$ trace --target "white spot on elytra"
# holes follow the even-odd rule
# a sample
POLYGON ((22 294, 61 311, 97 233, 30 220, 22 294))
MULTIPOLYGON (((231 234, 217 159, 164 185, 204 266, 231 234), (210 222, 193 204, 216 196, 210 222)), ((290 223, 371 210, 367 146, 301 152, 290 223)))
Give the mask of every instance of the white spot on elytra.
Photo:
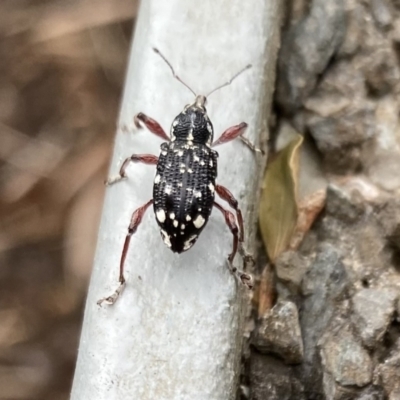
POLYGON ((185 168, 181 168, 180 171, 180 173, 184 174, 183 173, 185 172, 185 168))
POLYGON ((196 155, 194 155, 194 160, 195 162, 199 162, 200 160, 200 158, 196 155))
POLYGON ((170 236, 163 230, 161 230, 161 234, 164 242, 168 247, 171 247, 171 243, 170 236))
POLYGON ((215 189, 213 184, 211 183, 210 182, 208 186, 212 194, 213 192, 214 194, 214 191, 215 189))
POLYGON ((160 175, 156 175, 155 179, 154 180, 154 184, 159 184, 161 179, 160 175))
POLYGON ((193 146, 193 141, 189 140, 187 142, 189 146, 193 146))
POLYGON ((163 209, 159 209, 156 213, 156 217, 159 222, 162 223, 165 221, 166 217, 165 213, 163 209))
POLYGON ((204 166, 205 164, 203 160, 201 160, 200 163, 201 166, 204 166))
POLYGON ((204 225, 205 221, 204 217, 202 215, 198 215, 194 221, 193 222, 194 226, 198 229, 202 227, 204 225))
POLYGON ((176 219, 175 218, 175 214, 176 213, 172 212, 169 214, 169 218, 172 220, 176 219))
POLYGON ((178 125, 179 121, 178 123, 178 120, 175 120, 172 125, 173 127, 174 125, 174 127, 178 125))
POLYGON ((190 167, 188 170, 189 175, 190 174, 194 172, 193 171, 190 167))
POLYGON ((182 182, 178 182, 177 186, 180 187, 182 187, 182 182))
POLYGON ((179 223, 177 222, 179 221, 175 220, 173 222, 174 227, 177 227, 179 223))
POLYGON ((171 186, 166 186, 165 189, 165 194, 169 194, 167 195, 171 194, 172 189, 171 186))
POLYGON ((213 167, 213 163, 212 159, 210 159, 209 164, 210 167, 213 167))
POLYGON ((186 221, 190 221, 191 220, 191 216, 190 215, 186 215, 186 221))
POLYGON ((161 151, 161 153, 164 157, 165 156, 167 155, 167 151, 161 151))
POLYGON ((182 157, 183 155, 183 151, 181 150, 178 151, 178 156, 182 157))
POLYGON ((185 224, 181 224, 181 229, 184 230, 185 228, 185 224))
POLYGON ((208 122, 207 124, 207 131, 208 129, 209 133, 212 133, 212 128, 210 124, 208 122))
POLYGON ((194 195, 196 198, 201 198, 202 196, 201 192, 200 191, 196 191, 195 190, 194 195))
POLYGON ((184 247, 183 249, 184 251, 189 249, 193 245, 195 240, 197 237, 197 235, 192 235, 188 240, 184 242, 184 247))

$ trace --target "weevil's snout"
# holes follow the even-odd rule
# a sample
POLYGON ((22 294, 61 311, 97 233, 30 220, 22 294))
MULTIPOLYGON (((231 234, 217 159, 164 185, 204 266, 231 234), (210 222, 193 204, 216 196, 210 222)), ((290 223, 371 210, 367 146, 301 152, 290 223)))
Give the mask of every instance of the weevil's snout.
POLYGON ((198 95, 197 97, 196 95, 195 101, 193 105, 196 107, 201 109, 204 110, 206 109, 207 99, 206 97, 202 95, 198 95))
POLYGON ((185 111, 191 108, 192 109, 197 109, 203 111, 201 112, 206 112, 207 99, 205 96, 201 95, 197 95, 194 102, 190 104, 186 105, 184 109, 185 111))

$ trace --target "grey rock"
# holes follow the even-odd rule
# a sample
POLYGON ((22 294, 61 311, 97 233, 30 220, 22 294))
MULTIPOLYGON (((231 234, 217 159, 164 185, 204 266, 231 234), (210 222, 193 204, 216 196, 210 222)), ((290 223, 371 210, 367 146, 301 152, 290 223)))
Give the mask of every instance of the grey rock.
POLYGON ((368 386, 364 389, 360 389, 354 386, 349 387, 343 386, 337 383, 331 375, 325 373, 324 380, 325 398, 331 400, 385 400, 385 395, 384 391, 381 387, 373 385, 368 386))
POLYGON ((351 7, 348 7, 347 14, 347 25, 346 34, 342 44, 338 51, 338 57, 348 57, 354 55, 360 47, 360 43, 362 39, 363 29, 363 20, 365 16, 364 14, 363 6, 358 1, 354 1, 351 7))
MULTIPOLYGON (((310 133, 314 139, 319 150, 324 155, 324 165, 332 171, 336 173, 352 171, 358 170, 362 162, 362 149, 373 137, 375 133, 374 116, 375 111, 372 105, 368 104, 363 104, 356 107, 348 107, 338 114, 332 117, 325 117, 318 115, 313 115, 307 118, 306 123, 310 133)), ((329 93, 324 93, 321 97, 329 96, 329 93)))
POLYGON ((299 380, 295 378, 291 372, 291 367, 283 364, 281 361, 275 358, 262 355, 254 351, 251 357, 250 372, 249 370, 251 391, 250 400, 306 400, 302 384, 299 380))
POLYGON ((385 394, 383 388, 379 386, 375 385, 371 385, 366 388, 359 393, 355 400, 384 400, 385 398, 385 394))
POLYGON ((253 345, 261 352, 266 353, 271 353, 279 356, 288 364, 296 364, 301 362, 303 358, 303 345, 297 309, 296 305, 291 301, 280 300, 262 319, 259 326, 256 331, 253 341, 253 345))
POLYGON ((349 191, 346 187, 335 184, 329 184, 327 190, 326 206, 325 207, 327 213, 338 219, 349 222, 355 222, 362 217, 366 210, 366 205, 363 198, 356 192, 349 191))
POLYGON ((370 94, 377 97, 379 96, 383 96, 389 93, 397 83, 399 78, 399 69, 395 54, 392 49, 383 49, 369 64, 364 67, 364 73, 368 89, 370 94))
POLYGON ((298 252, 294 251, 286 251, 279 256, 275 263, 275 270, 278 278, 290 289, 292 293, 296 293, 299 291, 303 277, 309 267, 306 259, 302 258, 298 252))
POLYGON ((385 29, 389 28, 392 23, 392 12, 389 3, 385 0, 370 0, 371 11, 372 15, 376 22, 379 27, 385 29))
POLYGON ((304 361, 300 368, 299 374, 303 377, 306 384, 306 389, 311 393, 315 393, 315 397, 319 393, 323 393, 322 384, 322 369, 320 356, 317 347, 320 340, 323 334, 328 327, 336 308, 336 303, 347 293, 348 279, 344 266, 340 259, 339 253, 335 247, 329 244, 324 244, 319 247, 317 256, 310 269, 305 276, 302 283, 302 291, 304 298, 303 306, 300 312, 300 322, 303 336, 304 350, 304 361))
POLYGON ((396 400, 400 399, 395 397, 395 394, 400 392, 400 337, 392 348, 391 352, 384 362, 379 365, 376 369, 375 374, 375 380, 382 384, 387 393, 390 393, 390 399, 394 399, 396 400))
POLYGON ((376 210, 377 215, 377 219, 383 231, 384 236, 390 241, 390 244, 400 249, 400 201, 397 199, 391 199, 380 206, 376 210))
POLYGON ((398 387, 391 392, 390 393, 388 399, 389 400, 399 400, 400 398, 400 385, 399 383, 398 387))
POLYGON ((343 386, 356 386, 361 387, 367 385, 372 381, 373 365, 372 361, 368 353, 361 345, 345 325, 336 329, 335 332, 330 332, 323 338, 321 348, 321 357, 325 372, 332 376, 335 381, 343 386))
POLYGON ((396 309, 397 313, 397 322, 400 322, 400 297, 397 302, 397 311, 396 309))
POLYGON ((340 46, 345 35, 346 24, 345 19, 345 10, 343 0, 337 0, 331 3, 324 0, 313 0, 309 15, 292 27, 283 41, 278 63, 277 101, 286 112, 290 114, 300 107, 303 101, 315 86, 318 78, 325 68, 335 52, 340 46))
POLYGON ((377 342, 381 341, 390 324, 395 311, 396 301, 398 294, 396 290, 371 288, 361 290, 352 297, 352 306, 353 310, 352 317, 352 322, 358 334, 362 339, 365 346, 372 348, 376 347, 377 342))

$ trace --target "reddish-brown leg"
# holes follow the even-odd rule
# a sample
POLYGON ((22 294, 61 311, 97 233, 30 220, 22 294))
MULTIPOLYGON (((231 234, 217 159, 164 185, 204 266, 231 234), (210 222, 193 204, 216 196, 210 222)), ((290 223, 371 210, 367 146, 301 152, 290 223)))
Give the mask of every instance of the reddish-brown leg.
POLYGON ((230 269, 231 273, 238 277, 242 284, 244 284, 249 289, 253 289, 253 277, 243 271, 239 270, 233 266, 233 261, 238 249, 239 239, 239 235, 238 237, 239 230, 233 213, 225 209, 218 203, 214 201, 214 206, 221 211, 229 228, 233 236, 233 242, 232 251, 229 255, 227 260, 228 264, 228 268, 230 269))
POLYGON ((126 236, 121 256, 120 265, 119 281, 120 285, 112 295, 101 299, 96 303, 100 305, 104 302, 111 305, 114 304, 125 286, 124 267, 126 257, 129 247, 131 237, 136 231, 142 220, 143 216, 148 208, 153 202, 153 199, 152 199, 146 203, 146 204, 134 211, 132 215, 130 224, 128 228, 128 233, 126 236))
POLYGON ((254 264, 254 260, 252 256, 245 251, 244 246, 244 227, 242 213, 238 206, 238 202, 230 191, 225 187, 220 185, 216 185, 216 192, 223 200, 227 201, 230 206, 235 210, 239 227, 240 232, 239 233, 239 251, 241 255, 245 262, 245 263, 250 262, 254 264))
POLYGON ((235 139, 239 137, 245 145, 249 147, 252 151, 264 153, 246 138, 243 135, 248 125, 244 122, 239 124, 231 127, 224 131, 222 135, 212 144, 212 147, 226 143, 235 139))
POLYGON ((223 200, 227 201, 230 206, 234 209, 236 213, 240 231, 239 234, 239 242, 243 242, 244 240, 244 230, 242 213, 238 206, 238 202, 230 191, 225 187, 220 185, 216 185, 215 189, 217 193, 223 200))
POLYGON ((130 163, 131 162, 138 162, 150 165, 156 165, 158 161, 158 157, 154 155, 148 154, 133 154, 132 156, 126 159, 125 160, 122 165, 119 172, 119 175, 115 177, 111 178, 110 178, 104 183, 107 185, 111 185, 127 177, 126 173, 126 169, 130 163))
POLYGON ((134 116, 134 122, 135 126, 139 129, 142 128, 141 123, 142 123, 146 126, 149 131, 161 138, 167 141, 170 141, 170 139, 158 122, 149 117, 142 113, 138 113, 138 114, 134 116))

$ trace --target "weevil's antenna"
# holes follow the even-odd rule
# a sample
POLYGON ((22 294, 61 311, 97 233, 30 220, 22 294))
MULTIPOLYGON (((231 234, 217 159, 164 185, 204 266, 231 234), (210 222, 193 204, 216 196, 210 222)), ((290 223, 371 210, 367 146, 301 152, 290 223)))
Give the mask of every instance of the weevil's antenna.
POLYGON ((175 72, 172 66, 168 60, 166 58, 157 48, 153 48, 153 51, 159 55, 166 63, 170 68, 174 77, 190 90, 196 97, 198 95, 181 79, 175 72))
POLYGON ((248 65, 238 72, 227 82, 221 85, 214 89, 205 96, 208 97, 211 95, 211 94, 220 89, 231 84, 233 81, 235 79, 244 72, 248 69, 249 69, 253 66, 250 64, 248 65))

